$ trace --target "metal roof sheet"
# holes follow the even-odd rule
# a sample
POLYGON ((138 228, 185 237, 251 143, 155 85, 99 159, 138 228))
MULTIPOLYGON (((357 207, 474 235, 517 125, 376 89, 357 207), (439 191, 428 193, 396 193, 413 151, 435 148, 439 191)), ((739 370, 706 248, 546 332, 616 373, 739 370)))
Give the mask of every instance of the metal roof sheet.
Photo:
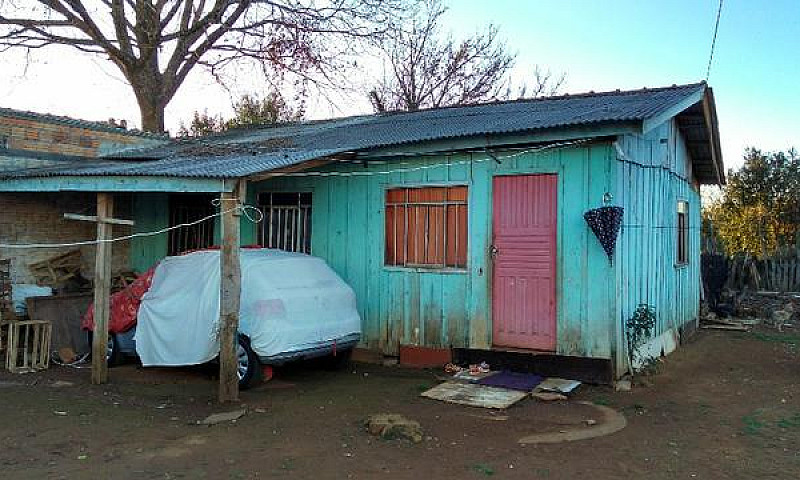
POLYGON ((226 178, 243 177, 345 152, 367 151, 371 149, 429 141, 476 136, 532 132, 537 130, 640 121, 655 117, 706 89, 706 84, 702 83, 661 88, 572 95, 423 110, 414 112, 398 112, 230 131, 196 139, 180 140, 160 146, 121 152, 98 161, 68 167, 40 169, 7 173, 5 177, 70 176, 160 176, 226 178))

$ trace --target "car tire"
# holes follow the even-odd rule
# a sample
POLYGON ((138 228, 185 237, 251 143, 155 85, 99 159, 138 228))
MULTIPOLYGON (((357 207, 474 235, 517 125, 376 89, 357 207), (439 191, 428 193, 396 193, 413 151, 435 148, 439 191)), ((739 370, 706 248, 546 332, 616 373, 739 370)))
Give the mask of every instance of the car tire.
POLYGON ((251 349, 249 338, 240 334, 238 338, 236 355, 237 361, 237 375, 239 379, 239 390, 245 390, 257 384, 261 378, 261 365, 257 356, 251 349))
POLYGON ((109 367, 117 366, 121 364, 123 359, 122 353, 120 349, 118 340, 116 334, 109 334, 109 338, 106 351, 107 351, 107 362, 109 367))
POLYGON ((336 371, 341 370, 349 366, 351 362, 352 353, 352 349, 347 349, 342 351, 337 351, 335 355, 331 355, 326 358, 326 369, 332 371, 336 371))

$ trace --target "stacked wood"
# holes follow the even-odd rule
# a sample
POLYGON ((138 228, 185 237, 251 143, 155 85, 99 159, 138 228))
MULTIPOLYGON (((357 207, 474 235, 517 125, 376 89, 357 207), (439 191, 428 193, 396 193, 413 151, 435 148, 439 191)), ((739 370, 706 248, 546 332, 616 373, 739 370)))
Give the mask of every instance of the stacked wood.
MULTIPOLYGON (((13 320, 15 316, 12 303, 12 287, 10 270, 11 271, 11 259, 0 259, 0 324, 13 320)), ((2 340, 0 340, 0 345, 2 345, 2 340)))
POLYGON ((29 269, 31 273, 36 279, 37 284, 57 288, 64 284, 68 280, 80 277, 82 261, 80 250, 73 250, 44 260, 29 264, 29 269))

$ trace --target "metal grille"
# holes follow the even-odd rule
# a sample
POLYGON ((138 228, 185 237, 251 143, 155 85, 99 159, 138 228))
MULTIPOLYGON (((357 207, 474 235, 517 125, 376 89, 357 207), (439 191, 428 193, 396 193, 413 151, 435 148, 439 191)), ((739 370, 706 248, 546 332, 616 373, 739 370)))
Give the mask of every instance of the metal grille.
POLYGON ((386 230, 385 265, 436 268, 462 268, 466 266, 467 250, 467 186, 462 186, 448 187, 396 188, 387 190, 386 199, 386 230))
POLYGON ((262 246, 294 252, 311 254, 311 229, 312 198, 311 193, 263 193, 259 195, 259 205, 264 217, 261 225, 259 242, 262 246))
MULTIPOLYGON (((207 248, 214 245, 214 233, 215 219, 211 218, 200 223, 170 231, 168 237, 168 255, 177 255, 189 251, 207 248)), ((211 202, 216 197, 209 195, 172 195, 170 199, 170 226, 174 226, 193 222, 212 215, 217 211, 211 202)))

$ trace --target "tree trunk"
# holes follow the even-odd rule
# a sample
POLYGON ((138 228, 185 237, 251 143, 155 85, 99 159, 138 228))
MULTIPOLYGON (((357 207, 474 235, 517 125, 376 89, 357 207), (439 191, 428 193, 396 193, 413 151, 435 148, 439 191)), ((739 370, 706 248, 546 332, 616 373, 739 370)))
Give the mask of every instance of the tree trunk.
POLYGON ((151 96, 146 94, 140 95, 137 94, 137 100, 140 110, 142 130, 149 132, 160 133, 165 132, 165 106, 155 98, 155 95, 151 96))

